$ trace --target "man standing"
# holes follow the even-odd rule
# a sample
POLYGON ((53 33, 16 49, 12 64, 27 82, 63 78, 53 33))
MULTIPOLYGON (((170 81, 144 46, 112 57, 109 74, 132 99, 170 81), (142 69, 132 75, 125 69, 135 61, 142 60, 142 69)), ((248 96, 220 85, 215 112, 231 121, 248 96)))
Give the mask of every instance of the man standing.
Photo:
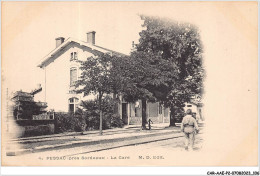
POLYGON ((194 142, 195 138, 195 133, 199 131, 198 125, 196 121, 192 116, 192 112, 191 109, 188 109, 186 113, 186 115, 183 119, 181 125, 181 131, 184 132, 185 136, 185 150, 188 150, 189 146, 189 142, 193 151, 194 142))
POLYGON ((148 123, 149 130, 151 130, 151 123, 153 123, 151 119, 150 120, 149 118, 148 123))

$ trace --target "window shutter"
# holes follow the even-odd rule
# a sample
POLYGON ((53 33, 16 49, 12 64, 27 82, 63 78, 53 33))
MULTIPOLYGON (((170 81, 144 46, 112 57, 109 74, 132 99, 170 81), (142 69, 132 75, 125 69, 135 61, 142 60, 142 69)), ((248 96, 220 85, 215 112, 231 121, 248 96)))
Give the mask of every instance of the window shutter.
POLYGON ((74 85, 77 80, 77 69, 76 68, 72 68, 70 71, 70 85, 74 85))

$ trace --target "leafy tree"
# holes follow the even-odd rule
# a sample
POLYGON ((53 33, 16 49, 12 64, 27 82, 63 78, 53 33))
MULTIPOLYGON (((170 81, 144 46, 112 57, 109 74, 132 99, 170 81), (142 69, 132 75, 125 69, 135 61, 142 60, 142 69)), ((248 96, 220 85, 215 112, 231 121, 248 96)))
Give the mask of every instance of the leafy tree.
POLYGON ((115 74, 118 73, 114 71, 113 62, 113 60, 116 60, 117 56, 112 56, 109 54, 100 54, 99 56, 95 57, 90 57, 85 61, 78 61, 81 62, 81 67, 82 73, 80 78, 76 85, 78 94, 79 93, 84 93, 84 96, 91 94, 97 94, 98 96, 98 102, 100 121, 100 135, 102 135, 102 120, 103 116, 102 105, 102 99, 104 95, 117 92, 117 88, 120 84, 116 81, 118 80, 115 74))
MULTIPOLYGON (((122 76, 124 81, 124 85, 122 91, 121 89, 124 99, 129 102, 136 102, 137 100, 141 100, 142 114, 142 129, 146 129, 147 117, 146 113, 147 101, 154 101, 156 100, 152 93, 149 91, 149 87, 152 86, 151 83, 153 81, 153 77, 157 71, 156 68, 153 68, 148 59, 142 59, 146 57, 149 58, 146 53, 140 53, 142 52, 137 53, 133 53, 132 52, 130 58, 126 59, 122 62, 120 62, 124 64, 123 70, 119 71, 120 73, 123 72, 122 76)), ((116 69, 119 70, 121 69, 116 69)))
POLYGON ((171 110, 171 115, 170 125, 174 125, 174 115, 182 109, 184 102, 188 102, 196 94, 202 94, 203 90, 203 85, 204 69, 202 65, 202 46, 198 29, 194 25, 182 23, 177 23, 168 19, 164 19, 152 17, 140 16, 144 20, 143 29, 140 34, 139 44, 136 45, 136 50, 131 53, 130 58, 111 56, 107 54, 100 55, 96 58, 92 57, 85 62, 82 62, 82 74, 81 79, 76 86, 81 87, 79 91, 87 95, 91 93, 98 94, 100 119, 100 134, 102 134, 102 99, 103 95, 112 93, 122 95, 129 102, 134 102, 140 98, 142 101, 142 127, 145 128, 146 122, 146 101, 159 101, 171 110))
POLYGON ((174 116, 177 109, 182 109, 184 102, 188 102, 193 96, 197 94, 201 95, 203 91, 203 85, 204 69, 202 65, 202 45, 200 39, 199 30, 193 25, 185 23, 178 23, 171 20, 156 17, 140 16, 144 22, 143 27, 145 28, 140 33, 139 44, 136 45, 136 50, 131 53, 131 67, 134 67, 135 72, 134 73, 135 78, 133 80, 135 87, 140 90, 133 95, 141 95, 142 98, 150 100, 154 99, 163 103, 166 107, 170 107, 171 112, 170 125, 174 125, 174 116))
POLYGON ((42 111, 41 108, 41 106, 37 105, 36 102, 32 101, 16 101, 14 107, 13 113, 14 117, 17 117, 18 114, 20 120, 21 119, 29 119, 31 120, 33 116, 34 115, 38 115, 46 111, 42 111), (19 110, 18 108, 19 106, 19 110))

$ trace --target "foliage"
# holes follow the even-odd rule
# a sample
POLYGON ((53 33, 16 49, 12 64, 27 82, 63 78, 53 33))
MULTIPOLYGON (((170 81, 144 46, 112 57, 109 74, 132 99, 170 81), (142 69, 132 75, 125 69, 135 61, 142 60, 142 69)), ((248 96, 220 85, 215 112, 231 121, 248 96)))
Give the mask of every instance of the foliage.
POLYGON ((111 71, 112 64, 111 62, 112 56, 108 54, 102 54, 96 57, 91 56, 85 61, 78 61, 81 63, 81 67, 82 73, 79 80, 76 85, 77 88, 78 86, 77 92, 81 93, 83 92, 85 96, 91 94, 99 94, 103 96, 104 94, 108 94, 112 92, 112 88, 111 71))
POLYGON ((106 119, 108 120, 106 120, 108 123, 108 128, 115 128, 117 127, 122 128, 124 125, 123 121, 120 117, 120 116, 116 114, 117 115, 113 114, 112 116, 107 116, 106 119))
POLYGON ((185 23, 179 23, 166 19, 156 17, 140 16, 144 22, 143 27, 145 28, 140 33, 139 44, 136 45, 136 50, 131 53, 131 58, 128 65, 130 70, 128 77, 131 81, 131 91, 124 91, 126 95, 125 97, 129 99, 145 99, 151 101, 158 101, 171 109, 171 120, 178 109, 182 109, 184 105, 184 102, 189 102, 193 96, 198 94, 201 95, 203 91, 203 87, 204 69, 202 65, 202 46, 198 29, 193 25, 185 23))
POLYGON ((78 94, 83 92, 84 96, 91 94, 97 94, 98 96, 98 107, 100 119, 99 118, 100 126, 100 134, 102 134, 102 130, 103 122, 102 124, 103 116, 103 111, 102 113, 103 108, 102 99, 105 94, 116 93, 117 91, 117 87, 119 87, 120 83, 117 79, 119 75, 117 73, 119 72, 114 71, 116 67, 113 67, 113 60, 117 58, 116 57, 109 54, 101 54, 96 57, 90 57, 85 61, 81 61, 81 68, 82 72, 81 76, 79 80, 76 84, 78 94))
POLYGON ((38 115, 42 113, 41 108, 41 106, 39 106, 35 103, 37 102, 31 101, 16 101, 14 107, 15 105, 13 112, 14 117, 18 117, 16 116, 19 115, 19 119, 32 119, 33 115, 38 115), (19 110, 18 108, 19 106, 19 110))
POLYGON ((118 80, 115 82, 120 83, 117 87, 117 93, 121 94, 126 101, 130 102, 134 102, 141 99, 142 101, 142 127, 145 128, 146 120, 146 101, 154 101, 156 100, 152 94, 148 89, 149 85, 148 86, 149 83, 153 78, 154 69, 156 69, 156 65, 154 68, 150 67, 149 62, 150 61, 143 59, 144 58, 140 55, 139 55, 132 53, 130 57, 131 58, 117 58, 116 61, 118 62, 113 62, 113 65, 114 69, 113 69, 115 77, 118 80))
POLYGON ((143 29, 140 34, 139 44, 136 45, 136 50, 131 52, 130 58, 115 57, 108 54, 101 55, 95 58, 93 57, 82 63, 82 69, 83 73, 80 80, 77 85, 78 87, 83 86, 79 91, 87 95, 91 93, 97 93, 99 97, 99 106, 100 120, 102 120, 102 98, 104 94, 115 93, 122 95, 127 102, 134 102, 140 98, 142 101, 142 126, 145 126, 146 120, 146 101, 158 101, 171 109, 171 125, 174 124, 173 120, 178 111, 182 109, 185 102, 189 102, 194 95, 202 95, 203 91, 203 86, 204 70, 202 62, 202 45, 200 39, 199 31, 196 26, 186 23, 178 23, 171 20, 156 17, 140 16, 144 22, 143 29))
POLYGON ((147 28, 141 32, 139 43, 137 46, 137 51, 132 54, 135 55, 141 55, 146 61, 148 58, 148 65, 153 68, 153 72, 154 78, 148 82, 147 88, 151 92, 152 92, 158 100, 166 100, 171 104, 178 104, 183 98, 186 102, 192 94, 202 94, 202 80, 204 75, 202 64, 202 48, 198 29, 193 25, 185 23, 179 23, 166 19, 144 16, 140 16, 144 21, 143 26, 147 28), (176 99, 171 102, 167 100, 176 99))
MULTIPOLYGON (((118 127, 123 127, 123 122, 119 115, 118 114, 114 114, 114 109, 117 103, 114 99, 109 96, 105 96, 102 100, 102 105, 103 118, 102 125, 103 129, 106 129, 118 127)), ((99 108, 98 104, 99 104, 97 99, 94 100, 82 101, 82 109, 77 109, 79 110, 75 113, 82 116, 85 120, 87 124, 88 129, 98 129, 99 127, 100 120, 99 115, 99 108)))
POLYGON ((185 116, 185 112, 183 108, 176 108, 174 118, 175 116, 175 118, 174 122, 177 123, 181 123, 184 116, 185 116))
POLYGON ((85 131, 86 129, 86 124, 85 119, 80 116, 76 114, 70 113, 55 113, 55 131, 56 133, 69 132, 73 131, 80 132, 85 131))

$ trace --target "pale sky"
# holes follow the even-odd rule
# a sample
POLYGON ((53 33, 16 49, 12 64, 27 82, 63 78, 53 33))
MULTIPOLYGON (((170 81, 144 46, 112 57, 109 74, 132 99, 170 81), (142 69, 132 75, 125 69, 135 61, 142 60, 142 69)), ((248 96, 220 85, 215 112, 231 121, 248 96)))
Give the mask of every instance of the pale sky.
MULTIPOLYGON (((211 35, 221 29, 215 28, 213 32, 211 27, 218 25, 218 21, 211 21, 216 15, 220 20, 223 15, 221 12, 221 5, 215 6, 209 3, 204 5, 197 3, 180 3, 176 2, 160 3, 152 2, 148 3, 134 2, 53 2, 3 2, 2 7, 3 20, 2 25, 3 30, 2 37, 2 49, 3 53, 2 58, 2 68, 4 75, 3 80, 7 80, 6 85, 11 90, 21 90, 29 91, 42 81, 43 77, 43 72, 40 68, 36 67, 37 63, 46 55, 55 48, 55 38, 60 37, 72 37, 77 39, 86 41, 86 32, 92 30, 96 30, 96 44, 100 46, 115 50, 127 54, 130 50, 132 41, 138 42, 139 34, 142 22, 137 14, 143 14, 166 17, 181 21, 196 23, 202 31, 205 30, 202 36, 211 35)), ((237 10, 234 6, 232 10, 237 10)), ((246 19, 252 21, 255 19, 246 19)))
POLYGON ((21 3, 4 3, 3 6, 4 10, 3 31, 3 55, 3 65, 8 65, 8 67, 3 67, 3 71, 8 73, 8 84, 10 89, 30 91, 32 89, 41 81, 43 72, 40 68, 36 67, 37 63, 46 55, 55 48, 55 38, 60 37, 72 37, 81 40, 86 41, 86 32, 92 30, 96 30, 96 44, 100 46, 115 50, 127 54, 130 50, 132 41, 134 40, 138 41, 138 34, 141 29, 141 21, 136 13, 124 13, 118 8, 109 8, 105 5, 100 4, 99 8, 95 8, 94 5, 76 2, 72 3, 51 3, 47 2, 43 3, 33 3, 29 2, 25 3, 19 2, 21 3))

